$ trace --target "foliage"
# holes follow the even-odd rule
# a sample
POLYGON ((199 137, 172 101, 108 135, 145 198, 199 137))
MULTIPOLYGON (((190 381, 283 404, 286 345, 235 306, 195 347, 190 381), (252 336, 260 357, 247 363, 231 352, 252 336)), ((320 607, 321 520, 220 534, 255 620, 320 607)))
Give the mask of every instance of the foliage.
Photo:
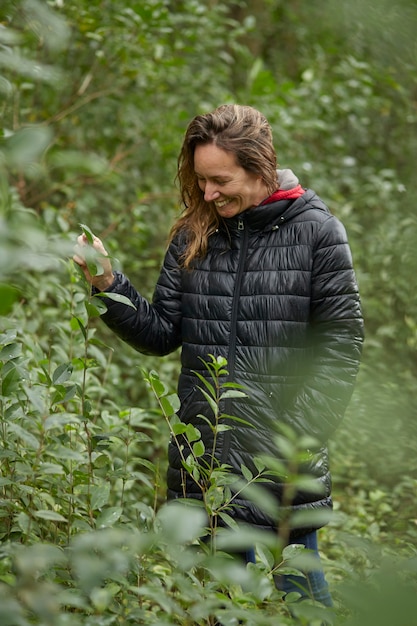
MULTIPOLYGON (((163 507, 166 440, 171 428, 151 400, 142 372, 155 372, 155 361, 120 346, 100 324, 98 300, 85 299, 85 286, 69 262, 79 224, 90 224, 105 240, 111 254, 147 297, 152 294, 170 225, 178 209, 174 166, 188 119, 225 101, 240 101, 259 107, 272 122, 281 167, 293 167, 304 185, 312 185, 347 227, 361 290, 367 332, 364 362, 346 420, 331 443, 336 505, 335 517, 322 533, 326 569, 337 604, 338 620, 349 625, 403 623, 415 612, 415 491, 417 475, 415 440, 417 310, 414 292, 416 223, 412 199, 415 186, 416 122, 415 31, 417 12, 414 0, 325 1, 317 3, 175 0, 118 1, 3 0, 0 9, 0 179, 1 449, 1 506, 0 615, 2 624, 208 623, 208 615, 222 611, 222 623, 232 624, 240 615, 254 625, 295 621, 271 583, 271 554, 258 548, 258 564, 249 570, 211 562, 209 553, 187 549, 201 528, 198 508, 177 519, 163 507)), ((172 390, 178 369, 177 354, 159 361, 157 379, 172 390)), ((298 623, 314 623, 311 605, 298 623)))
MULTIPOLYGON (((122 411, 101 394, 107 367, 96 347, 101 347, 80 308, 94 316, 98 313, 92 301, 77 303, 75 296, 69 307, 72 317, 59 326, 72 345, 72 359, 56 365, 54 349, 45 354, 40 345, 11 328, 3 332, 1 353, 1 480, 2 502, 0 524, 2 555, 0 570, 0 592, 7 601, 0 608, 2 624, 90 624, 94 623, 213 624, 211 615, 221 616, 222 623, 231 625, 239 614, 251 623, 273 624, 280 596, 271 579, 277 571, 272 550, 281 555, 280 567, 296 567, 296 554, 277 548, 276 538, 265 539, 259 564, 246 568, 218 553, 215 540, 208 543, 210 550, 204 550, 205 543, 196 542, 207 533, 213 540, 218 530, 216 523, 207 524, 207 518, 231 521, 224 511, 230 508, 234 497, 230 489, 236 479, 214 463, 214 450, 208 464, 202 458, 204 451, 197 431, 173 418, 178 399, 167 391, 154 371, 146 377, 158 400, 173 436, 185 435, 191 456, 184 456, 184 467, 205 490, 204 508, 188 505, 157 506, 159 469, 145 453, 160 425, 160 412, 132 408, 122 411), (256 614, 262 607, 262 619, 256 614)), ((242 393, 231 384, 222 390, 217 381, 227 363, 214 357, 208 367, 216 387, 206 384, 216 418, 212 424, 216 432, 225 427, 217 407, 222 395, 242 393)), ((221 534, 218 545, 243 547, 254 540, 254 533, 242 533, 232 524, 233 537, 221 534)), ((289 611, 282 604, 283 624, 289 611)), ((246 473, 248 485, 258 480, 246 473)))

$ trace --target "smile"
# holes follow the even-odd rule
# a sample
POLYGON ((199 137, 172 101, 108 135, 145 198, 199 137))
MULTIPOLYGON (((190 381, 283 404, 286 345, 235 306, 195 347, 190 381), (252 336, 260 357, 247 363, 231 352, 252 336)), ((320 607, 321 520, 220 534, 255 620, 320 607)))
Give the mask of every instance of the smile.
POLYGON ((226 205, 231 201, 231 199, 228 199, 224 200, 215 202, 215 205, 217 209, 221 209, 222 208, 226 205))

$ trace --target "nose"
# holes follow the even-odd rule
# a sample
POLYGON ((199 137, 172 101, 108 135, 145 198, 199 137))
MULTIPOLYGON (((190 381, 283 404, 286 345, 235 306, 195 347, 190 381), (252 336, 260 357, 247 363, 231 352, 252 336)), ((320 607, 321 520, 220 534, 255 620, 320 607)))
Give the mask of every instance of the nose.
POLYGON ((204 199, 206 202, 210 202, 215 200, 219 198, 220 194, 220 193, 217 189, 215 184, 209 181, 205 181, 204 194, 204 199))

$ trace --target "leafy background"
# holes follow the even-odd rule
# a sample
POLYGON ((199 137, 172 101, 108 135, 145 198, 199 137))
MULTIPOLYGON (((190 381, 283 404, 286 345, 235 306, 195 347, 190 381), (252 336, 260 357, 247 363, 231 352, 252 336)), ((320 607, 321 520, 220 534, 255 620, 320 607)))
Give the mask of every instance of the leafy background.
POLYGON ((223 610, 223 624, 235 624, 240 609, 245 623, 268 625, 279 615, 282 623, 316 623, 313 611, 289 611, 267 576, 271 563, 266 551, 246 584, 241 574, 206 564, 198 577, 198 564, 185 547, 202 526, 198 514, 164 522, 165 447, 169 434, 143 374, 155 368, 168 388, 175 389, 178 354, 156 361, 121 345, 98 321, 98 311, 70 258, 80 223, 87 224, 105 241, 117 265, 127 273, 145 296, 151 296, 164 252, 169 226, 177 216, 176 159, 189 118, 225 102, 249 103, 262 110, 272 123, 279 164, 294 169, 303 185, 313 187, 344 222, 349 235, 362 296, 366 327, 365 354, 356 390, 344 422, 331 444, 336 513, 321 535, 324 563, 337 605, 336 620, 348 624, 407 624, 416 607, 416 351, 417 347, 415 169, 417 151, 416 6, 414 0, 322 0, 318 2, 158 0, 111 1, 107 0, 3 0, 0 9, 0 292, 1 334, 0 615, 2 624, 210 624, 212 612, 223 610))

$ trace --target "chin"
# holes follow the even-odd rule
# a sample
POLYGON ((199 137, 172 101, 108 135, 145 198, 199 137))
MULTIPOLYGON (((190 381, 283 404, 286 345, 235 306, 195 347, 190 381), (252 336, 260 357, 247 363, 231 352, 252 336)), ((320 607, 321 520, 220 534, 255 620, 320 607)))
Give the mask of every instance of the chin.
POLYGON ((219 210, 218 209, 218 214, 223 217, 225 218, 229 218, 233 217, 237 215, 241 212, 240 208, 233 205, 229 205, 224 207, 219 210))
POLYGON ((229 211, 223 211, 218 213, 219 215, 220 216, 227 219, 227 218, 231 218, 236 216, 239 213, 236 211, 231 210, 229 211))

